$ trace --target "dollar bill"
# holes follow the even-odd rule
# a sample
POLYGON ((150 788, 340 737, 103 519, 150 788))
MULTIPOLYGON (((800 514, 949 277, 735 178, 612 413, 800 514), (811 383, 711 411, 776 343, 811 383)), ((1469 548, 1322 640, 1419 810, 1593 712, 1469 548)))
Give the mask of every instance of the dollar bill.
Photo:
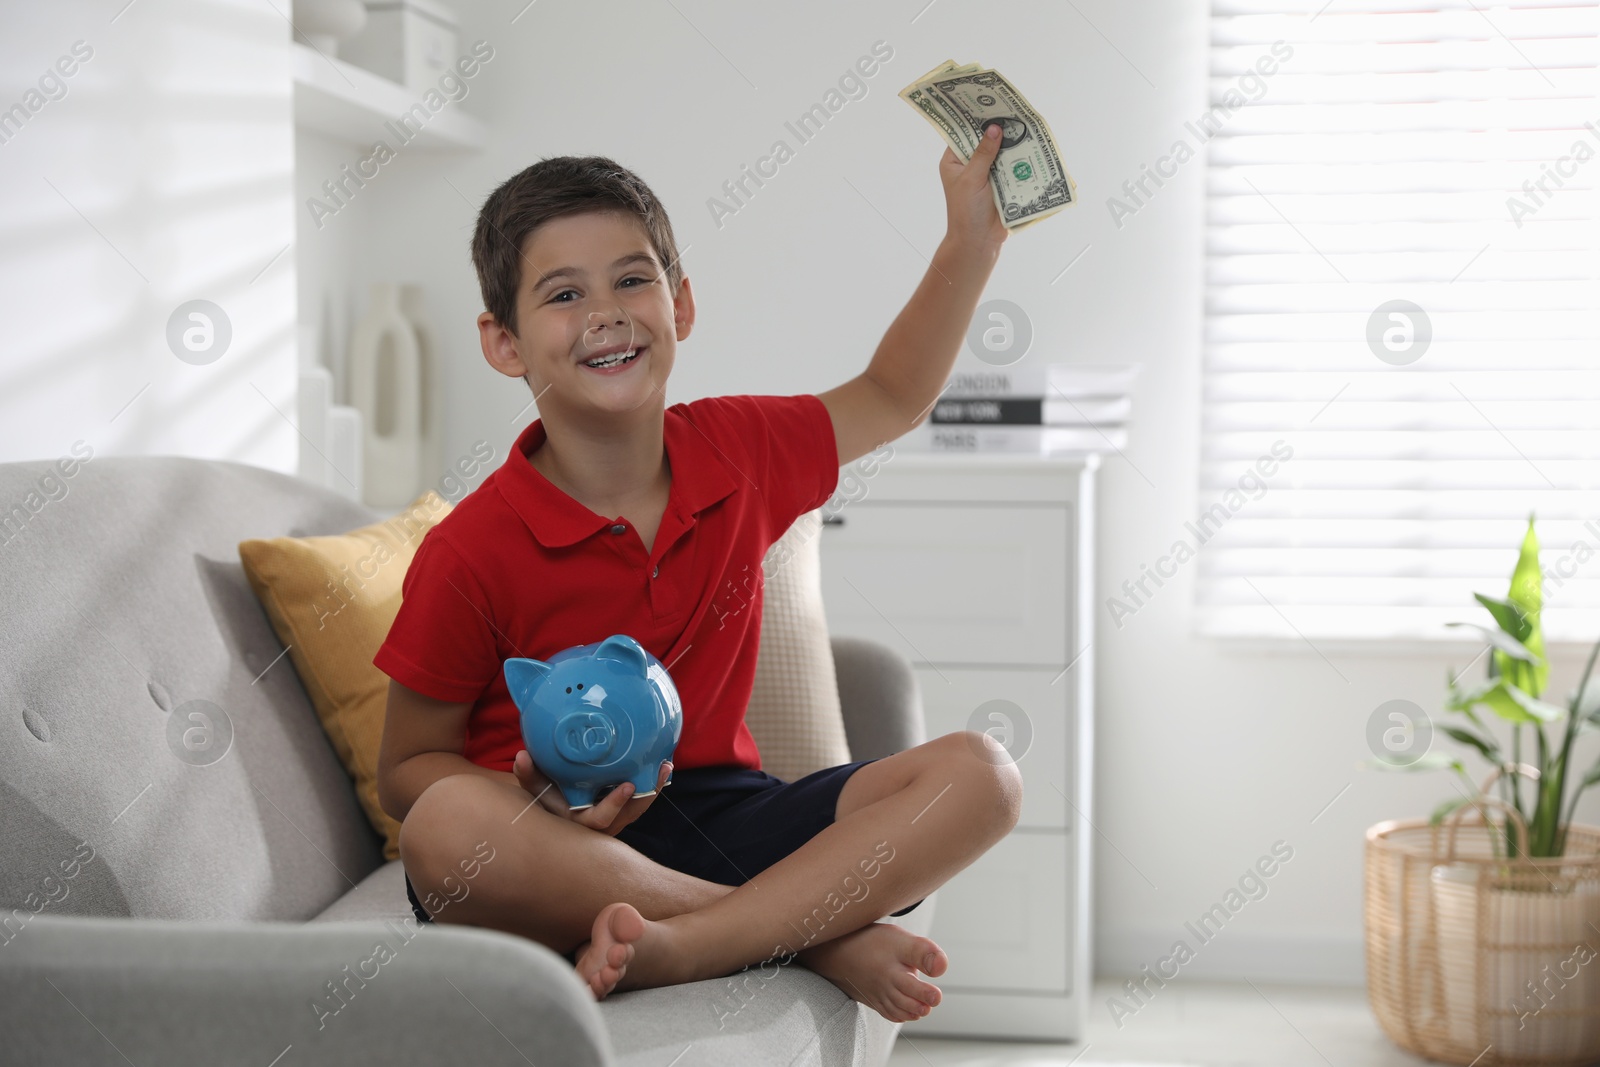
POLYGON ((929 122, 963 162, 971 157, 988 126, 999 124, 1002 138, 1000 150, 990 171, 991 186, 1001 220, 1012 231, 1022 229, 1076 202, 1076 184, 1067 170, 1047 122, 1003 75, 974 63, 960 64, 948 59, 905 87, 899 94, 929 122))
POLYGON ((958 65, 952 60, 947 60, 907 86, 899 95, 914 106, 940 134, 964 162, 976 146, 976 142, 965 129, 965 123, 936 92, 926 90, 922 87, 936 76, 980 70, 977 64, 958 65))

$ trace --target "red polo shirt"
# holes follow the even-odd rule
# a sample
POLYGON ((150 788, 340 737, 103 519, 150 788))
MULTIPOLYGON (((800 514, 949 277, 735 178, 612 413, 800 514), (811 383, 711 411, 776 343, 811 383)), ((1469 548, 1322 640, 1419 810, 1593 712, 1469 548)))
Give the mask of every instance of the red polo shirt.
POLYGON ((672 405, 664 411, 664 445, 672 477, 668 502, 650 550, 628 520, 598 515, 556 487, 527 460, 545 438, 540 419, 521 432, 507 460, 424 536, 404 578, 400 611, 373 663, 390 677, 417 692, 445 701, 472 703, 463 753, 473 763, 508 772, 522 743, 518 710, 509 695, 501 665, 512 656, 547 659, 564 648, 629 634, 666 666, 682 698, 685 722, 673 763, 679 768, 732 764, 759 769, 761 759, 744 719, 755 673, 762 600, 761 560, 798 516, 823 505, 836 488, 839 466, 831 417, 818 396, 723 396, 672 405))

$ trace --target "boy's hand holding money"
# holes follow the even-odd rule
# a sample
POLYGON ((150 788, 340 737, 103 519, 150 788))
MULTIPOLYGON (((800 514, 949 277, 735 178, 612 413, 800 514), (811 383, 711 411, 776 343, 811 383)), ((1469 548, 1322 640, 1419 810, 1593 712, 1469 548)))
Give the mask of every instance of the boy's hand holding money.
POLYGON ((947 239, 966 247, 996 253, 1010 232, 1001 219, 995 201, 989 171, 999 151, 1001 140, 999 123, 986 128, 983 138, 967 162, 963 163, 952 149, 947 147, 940 161, 940 175, 947 203, 947 239))
POLYGON ((984 170, 990 182, 997 211, 1008 230, 1024 229, 1076 202, 1076 185, 1069 174, 1046 120, 1001 73, 974 63, 958 64, 948 59, 901 90, 900 95, 943 137, 956 159, 965 160, 988 145, 988 130, 998 127, 1001 132, 997 152, 985 152, 984 170))

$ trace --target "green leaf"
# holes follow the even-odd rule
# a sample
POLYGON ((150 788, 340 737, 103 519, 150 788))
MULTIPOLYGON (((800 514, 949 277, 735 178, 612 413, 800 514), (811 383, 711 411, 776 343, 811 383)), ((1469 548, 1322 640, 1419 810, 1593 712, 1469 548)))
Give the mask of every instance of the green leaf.
POLYGON ((1467 690, 1460 690, 1452 686, 1447 696, 1446 704, 1447 710, 1468 711, 1473 707, 1486 701, 1489 694, 1503 684, 1501 680, 1491 679, 1467 690))
POLYGON ((1457 810, 1472 803, 1472 798, 1464 797, 1456 797, 1445 801, 1435 808, 1430 817, 1430 824, 1436 826, 1440 825, 1444 819, 1457 810))
POLYGON ((1558 721, 1564 718, 1567 713, 1566 708, 1546 702, 1507 682, 1503 688, 1522 709, 1541 723, 1558 721))
POLYGON ((1479 695, 1474 702, 1486 705, 1499 717, 1513 723, 1539 723, 1556 721, 1565 715, 1565 709, 1541 701, 1513 685, 1506 678, 1498 678, 1479 695))
POLYGON ((1482 737, 1468 730, 1453 726, 1441 724, 1438 728, 1454 739, 1475 749, 1487 759, 1491 764, 1498 765, 1504 762, 1501 756, 1498 744, 1492 739, 1482 737))
POLYGON ((1540 663, 1519 668, 1518 664, 1502 663, 1502 673, 1510 675, 1514 685, 1535 696, 1541 695, 1548 680, 1549 666, 1543 662, 1545 652, 1540 616, 1542 609, 1542 575, 1539 565, 1539 546, 1534 527, 1534 516, 1530 514, 1528 525, 1511 578, 1508 599, 1521 609, 1532 630, 1521 642, 1540 659, 1540 663))
POLYGON ((1517 602, 1509 599, 1497 598, 1480 593, 1474 593, 1475 599, 1489 611, 1501 629, 1519 642, 1525 642, 1533 632, 1533 625, 1517 602))
POLYGON ((1515 637, 1502 631, 1467 622, 1449 622, 1446 626, 1457 627, 1470 627, 1479 631, 1485 641, 1512 658, 1524 662, 1534 664, 1542 663, 1542 659, 1515 637))
POLYGON ((1539 545, 1535 532, 1535 517, 1530 513, 1527 530, 1519 552, 1519 557, 1512 574, 1508 599, 1520 607, 1530 623, 1537 629, 1537 617, 1542 608, 1542 575, 1538 561, 1539 545))
POLYGON ((1584 688, 1581 702, 1578 702, 1576 692, 1569 697, 1570 712, 1577 721, 1576 730, 1579 735, 1600 731, 1600 680, 1591 680, 1584 688))

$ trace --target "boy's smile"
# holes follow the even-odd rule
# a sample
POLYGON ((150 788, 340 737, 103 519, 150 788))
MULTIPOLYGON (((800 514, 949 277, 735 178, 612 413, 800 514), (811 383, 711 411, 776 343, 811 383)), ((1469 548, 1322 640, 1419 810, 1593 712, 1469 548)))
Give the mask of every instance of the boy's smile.
POLYGON ((544 417, 578 412, 626 414, 654 402, 657 410, 664 407, 665 385, 673 365, 677 341, 687 338, 695 311, 686 278, 675 301, 667 289, 666 273, 642 223, 622 211, 602 210, 555 218, 537 227, 524 242, 514 337, 494 322, 483 323, 486 355, 502 373, 526 378, 544 417))

